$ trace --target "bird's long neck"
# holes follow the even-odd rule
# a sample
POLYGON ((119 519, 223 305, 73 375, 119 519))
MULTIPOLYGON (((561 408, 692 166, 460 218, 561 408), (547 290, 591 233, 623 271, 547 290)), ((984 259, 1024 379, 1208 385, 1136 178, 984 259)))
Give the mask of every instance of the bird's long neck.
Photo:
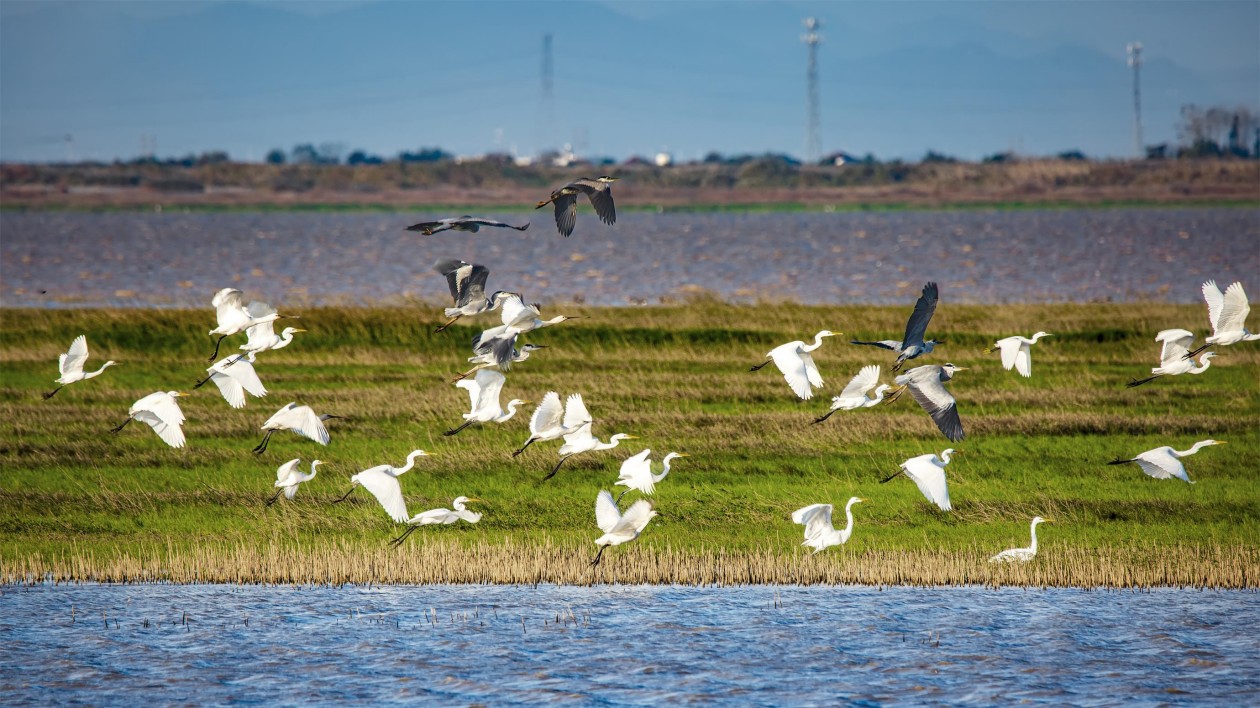
POLYGON ((541 321, 540 326, 546 326, 558 324, 568 319, 566 316, 561 315, 550 319, 541 321))
POLYGON ((1241 341, 1251 341, 1260 340, 1260 333, 1248 333, 1244 335, 1241 341))
POLYGON ((99 375, 107 368, 108 368, 109 364, 107 363, 94 372, 86 373, 83 375, 83 379, 89 379, 99 375))
POLYGON ((654 483, 659 483, 669 474, 672 460, 670 459, 663 460, 663 469, 660 475, 653 474, 652 476, 654 483))
POLYGON ((280 336, 277 344, 272 347, 273 350, 285 347, 293 341, 294 333, 292 332, 283 332, 280 336))
POLYGON ((1033 522, 1030 527, 1031 537, 1031 542, 1030 549, 1035 555, 1037 548, 1037 540, 1036 531, 1037 523, 1033 522))
POLYGON ((1200 358, 1200 362, 1201 366, 1189 369, 1189 373, 1194 374, 1199 374, 1207 370, 1211 364, 1211 358, 1206 356, 1200 358))
POLYGON ((393 476, 398 476, 407 472, 414 466, 415 461, 420 455, 413 453, 408 456, 404 466, 394 469, 393 476))
POLYGON ((604 450, 616 448, 620 444, 620 439, 615 437, 610 439, 608 443, 600 443, 593 449, 600 450, 604 450))
POLYGON ((1190 449, 1183 451, 1172 450, 1172 454, 1178 458, 1192 455, 1196 453, 1204 447, 1209 445, 1210 441, 1201 441, 1195 443, 1190 449))
POLYGON ((811 352, 817 350, 821 346, 824 336, 821 332, 815 335, 812 345, 807 345, 802 347, 802 351, 807 352, 811 352))
POLYGON ((507 411, 496 418, 496 422, 504 422, 513 417, 516 413, 518 404, 514 401, 507 403, 507 411))
POLYGON ((847 520, 846 526, 842 533, 842 537, 847 540, 851 535, 854 523, 854 518, 851 511, 852 503, 846 505, 845 511, 847 520))
POLYGON ((1041 338, 1049 335, 1040 332, 1033 335, 1030 339, 1026 340, 1028 344, 1033 344, 1037 342, 1041 338))
POLYGON ((938 459, 939 461, 939 466, 943 466, 948 464, 951 460, 952 455, 948 452, 943 452, 938 459))
POLYGON ((309 481, 314 479, 317 473, 317 465, 314 463, 312 463, 310 469, 310 473, 308 477, 307 477, 305 481, 309 481))

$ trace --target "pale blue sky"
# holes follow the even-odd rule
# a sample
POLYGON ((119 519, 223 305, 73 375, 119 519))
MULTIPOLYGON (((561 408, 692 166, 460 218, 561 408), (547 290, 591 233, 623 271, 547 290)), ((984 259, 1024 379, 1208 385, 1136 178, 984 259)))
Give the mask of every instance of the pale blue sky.
POLYGON ((571 141, 584 153, 622 158, 668 150, 687 160, 710 152, 804 152, 806 51, 800 41, 802 17, 815 14, 825 22, 820 57, 822 148, 913 159, 932 149, 972 159, 1003 150, 1042 155, 1075 148, 1097 156, 1127 156, 1133 153, 1131 73, 1125 62, 1125 43, 1144 42, 1143 96, 1146 143, 1172 140, 1180 106, 1190 102, 1260 108, 1260 2, 353 2, 38 2, 7 0, 0 7, 0 159, 7 161, 132 157, 151 147, 161 156, 224 149, 239 159, 260 159, 270 148, 333 142, 391 157, 401 150, 435 145, 462 155, 503 149, 524 154, 571 141), (541 99, 541 44, 545 32, 554 34, 554 101, 549 112, 541 99))

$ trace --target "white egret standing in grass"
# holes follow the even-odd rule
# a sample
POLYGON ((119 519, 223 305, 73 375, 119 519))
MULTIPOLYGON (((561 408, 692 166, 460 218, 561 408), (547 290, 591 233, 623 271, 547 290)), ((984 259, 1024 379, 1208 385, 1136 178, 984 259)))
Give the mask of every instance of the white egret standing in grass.
POLYGON ((984 353, 988 354, 1000 350, 1001 354, 1001 362, 1004 369, 1009 371, 1013 368, 1024 377, 1031 377, 1031 368, 1030 347, 1041 338, 1054 335, 1040 331, 1027 338, 1018 335, 998 340, 990 347, 984 349, 984 353))
POLYGON ((606 547, 619 545, 633 540, 638 537, 651 519, 657 515, 649 501, 642 499, 638 500, 627 509, 625 513, 621 514, 610 492, 606 490, 600 490, 595 506, 597 526, 605 533, 594 542, 601 547, 591 564, 592 568, 598 564, 606 547))
POLYGON ((936 454, 927 454, 908 459, 902 463, 899 470, 879 482, 886 483, 902 473, 912 479, 929 502, 936 504, 942 511, 951 511, 952 507, 950 502, 945 475, 945 467, 951 460, 951 455, 963 454, 962 450, 945 449, 938 458, 936 454))
POLYGON ((892 368, 894 372, 900 371, 905 361, 913 359, 923 354, 931 353, 936 345, 945 343, 940 340, 924 340, 926 328, 936 308, 939 297, 937 283, 931 281, 925 285, 912 313, 908 320, 902 341, 886 340, 874 342, 851 340, 851 344, 876 346, 897 352, 898 357, 892 368))
POLYGON ((212 297, 212 306, 216 309, 217 327, 209 331, 210 336, 218 335, 214 351, 208 360, 213 361, 217 356, 222 340, 227 337, 244 331, 253 326, 267 322, 273 322, 278 319, 295 318, 295 316, 281 316, 269 304, 258 301, 251 302, 248 307, 244 304, 242 291, 231 288, 223 288, 212 297))
POLYGON ((254 351, 247 354, 238 354, 229 356, 217 362, 207 369, 208 376, 195 384, 193 388, 198 388, 210 381, 214 382, 229 405, 234 408, 243 408, 246 404, 245 391, 256 397, 265 397, 268 392, 263 385, 252 365, 257 357, 254 351))
POLYGON ((1225 441, 1218 441, 1210 439, 1197 442, 1188 450, 1178 451, 1169 446, 1163 446, 1141 453, 1130 459, 1117 459, 1107 463, 1111 465, 1119 465, 1131 462, 1137 463, 1145 474, 1156 479, 1164 479, 1177 478, 1189 483, 1194 484, 1189 478, 1183 463, 1178 458, 1190 456, 1207 446, 1225 444, 1225 441))
POLYGON ((1203 346, 1186 354, 1186 358, 1191 358, 1211 345, 1231 345, 1239 342, 1260 340, 1260 333, 1252 333, 1245 327, 1245 321, 1249 313, 1249 304, 1241 282, 1233 282, 1223 294, 1212 279, 1202 284, 1202 292, 1209 311, 1209 320, 1213 330, 1213 335, 1206 338, 1203 346))
POLYGON ((875 365, 864 366, 848 383, 839 396, 833 397, 829 412, 815 419, 813 423, 818 424, 826 420, 838 410, 852 410, 876 406, 883 401, 883 394, 893 386, 878 383, 880 372, 880 367, 875 365), (874 389, 873 397, 867 397, 867 393, 872 391, 874 389))
POLYGON ((895 382, 899 387, 885 398, 886 403, 895 402, 908 389, 919 404, 931 417, 943 434, 953 443, 964 439, 965 435, 957 409, 956 401, 952 394, 944 387, 944 383, 950 381, 955 373, 967 369, 949 363, 942 365, 927 365, 916 367, 895 378, 895 382))
POLYGON ((509 369, 513 360, 516 338, 522 333, 580 318, 575 316, 559 315, 548 320, 542 320, 538 304, 525 304, 520 294, 511 293, 504 298, 501 310, 502 325, 487 329, 474 337, 472 344, 474 354, 479 355, 491 354, 491 360, 503 370, 509 369))
POLYGON ((351 477, 351 488, 343 495, 332 503, 337 504, 347 499, 356 487, 362 486, 375 496, 392 520, 401 523, 407 521, 408 515, 397 478, 412 469, 417 457, 434 455, 418 448, 409 453, 404 466, 396 467, 386 464, 379 465, 365 470, 351 477))
POLYGON ((1031 538, 1031 546, 1024 548, 1009 549, 991 557, 988 562, 993 563, 1018 562, 1029 562, 1035 558, 1038 546, 1036 532, 1036 526, 1040 523, 1053 521, 1049 519, 1044 519, 1037 515, 1032 520, 1030 528, 1031 538))
POLYGON ((823 387, 823 380, 810 354, 821 346, 823 338, 840 334, 825 330, 817 332, 812 344, 808 345, 803 341, 793 341, 776 347, 766 354, 767 361, 751 367, 750 371, 756 371, 773 362, 782 373, 788 384, 796 395, 805 400, 812 398, 812 387, 823 387))
POLYGON ((832 523, 833 506, 829 504, 814 504, 794 511, 791 516, 793 523, 805 525, 803 545, 813 547, 815 554, 828 547, 847 543, 853 531, 854 519, 851 511, 852 505, 866 500, 856 497, 850 497, 845 508, 847 524, 843 530, 836 530, 832 523))
MULTIPOLYGON (((498 366, 494 351, 488 352, 468 358, 468 362, 477 364, 469 370, 455 376, 453 382, 462 380, 480 370, 498 366)), ((513 349, 511 363, 517 363, 527 360, 533 352, 546 347, 546 345, 525 344, 518 349, 513 349)))
POLYGON ((498 291, 487 297, 485 287, 489 274, 488 268, 479 264, 471 264, 458 259, 449 259, 434 263, 433 270, 446 277, 453 302, 453 307, 444 308, 444 315, 448 320, 434 330, 434 333, 442 332, 462 317, 475 315, 495 310, 513 293, 498 291))
POLYGON ((129 409, 129 417, 120 425, 112 429, 112 433, 118 433, 134 419, 150 425, 160 438, 173 448, 182 448, 185 444, 185 438, 181 427, 185 420, 176 398, 190 394, 176 391, 159 392, 148 395, 136 401, 129 409))
POLYGON ((278 489, 273 496, 268 499, 265 506, 270 506, 276 502, 282 493, 288 499, 292 500, 295 496, 299 485, 314 479, 317 472, 316 467, 324 462, 320 460, 312 460, 309 474, 304 474, 297 468, 300 463, 300 458, 296 458, 281 465, 277 471, 277 480, 273 485, 278 489))
POLYGON ((1199 367, 1195 367, 1193 359, 1189 357, 1189 349, 1195 338, 1194 334, 1184 329, 1168 329, 1158 333, 1154 341, 1162 342, 1160 366, 1150 369, 1153 375, 1143 379, 1130 381, 1125 387, 1131 388, 1142 385, 1164 375, 1200 374, 1207 370, 1215 353, 1210 351, 1202 354, 1199 367))
POLYGON ((670 452, 662 459, 663 471, 658 475, 652 473, 650 455, 652 450, 646 449, 625 460, 620 467, 619 477, 615 485, 628 487, 617 498, 618 504, 623 496, 633 489, 650 496, 654 494, 655 484, 660 482, 671 472, 671 463, 673 459, 690 456, 685 453, 670 452))
POLYGON ((286 430, 315 441, 325 446, 329 443, 330 437, 322 421, 333 419, 342 419, 343 416, 328 414, 317 415, 309 406, 298 406, 294 401, 283 407, 267 420, 260 428, 266 432, 264 438, 252 451, 261 455, 267 448, 272 434, 277 431, 286 430))
POLYGON ((567 238, 571 235, 576 223, 576 207, 578 195, 583 194, 587 196, 600 220, 605 224, 612 225, 616 220, 615 204, 611 192, 611 183, 621 178, 606 176, 601 176, 596 178, 580 178, 552 192, 548 199, 539 201, 534 208, 539 209, 550 203, 554 203, 554 215, 558 231, 567 238))
POLYGON ((59 356, 59 369, 61 376, 54 382, 60 384, 57 388, 43 395, 44 400, 51 398, 65 385, 92 378, 99 375, 110 366, 117 365, 117 362, 111 360, 104 363, 98 370, 84 373, 84 366, 89 355, 85 335, 80 335, 71 344, 68 352, 59 356))
POLYGON ((527 405, 529 401, 514 399, 508 402, 506 410, 500 406, 500 393, 506 379, 502 373, 484 368, 471 380, 466 379, 456 382, 455 386, 468 390, 470 397, 470 412, 462 416, 466 421, 454 429, 445 432, 444 436, 453 436, 474 423, 504 423, 516 414, 518 406, 527 405))
POLYGON ((471 524, 477 523, 482 517, 482 513, 466 510, 466 503, 484 501, 473 497, 459 496, 453 500, 452 505, 455 509, 438 508, 419 513, 406 522, 411 526, 403 534, 393 540, 392 544, 397 548, 409 535, 422 526, 452 524, 461 520, 471 524))
POLYGON ((607 444, 593 437, 591 431, 592 419, 580 394, 573 394, 568 397, 564 422, 566 427, 578 425, 576 430, 563 436, 565 441, 558 452, 561 459, 543 480, 553 478, 566 460, 575 455, 587 452, 606 450, 616 448, 621 440, 636 439, 636 436, 620 433, 612 435, 607 444), (587 421, 579 425, 579 421, 587 421))
POLYGON ((570 395, 569 399, 572 407, 576 396, 576 406, 571 408, 573 412, 570 416, 561 402, 557 392, 551 391, 546 394, 532 416, 530 422, 531 437, 521 447, 512 453, 513 457, 520 456, 532 443, 557 439, 575 432, 592 422, 579 394, 570 395))

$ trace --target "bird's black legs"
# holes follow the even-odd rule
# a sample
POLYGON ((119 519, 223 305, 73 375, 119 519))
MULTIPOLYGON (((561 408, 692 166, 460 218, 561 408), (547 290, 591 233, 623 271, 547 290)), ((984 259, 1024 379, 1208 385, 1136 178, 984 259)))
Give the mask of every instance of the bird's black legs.
POLYGON ((516 450, 512 453, 512 457, 516 457, 523 453, 530 445, 536 441, 537 438, 531 437, 522 447, 516 450))
POLYGON ((210 374, 206 377, 196 382, 192 388, 195 389, 199 388, 211 380, 213 374, 210 374))
POLYGON ((435 329, 433 333, 439 333, 445 330, 459 319, 460 319, 460 316, 456 316, 435 329))
POLYGON ((893 392, 885 394, 884 403, 892 403, 899 399, 904 393, 908 386, 903 385, 894 390, 893 392))
POLYGON ((1209 344, 1205 344, 1193 350, 1186 353, 1183 358, 1186 359, 1192 359, 1197 356, 1203 351, 1207 349, 1212 345, 1209 344))
POLYGON ((762 363, 751 367, 749 371, 757 371, 763 368, 770 363, 771 360, 768 360, 762 363))
POLYGON ((275 503, 278 499, 283 491, 283 488, 278 488, 276 492, 268 499, 265 505, 269 507, 275 503))
POLYGON ((1119 465, 1137 461, 1134 459, 1121 459, 1117 458, 1116 460, 1111 461, 1106 464, 1111 465, 1119 465))
POLYGON ((337 499, 332 502, 334 504, 340 503, 346 500, 353 492, 355 487, 353 485, 343 496, 337 499))
POLYGON ((470 420, 465 422, 459 426, 451 430, 446 431, 442 434, 445 436, 452 436, 457 434, 463 430, 471 425, 474 422, 470 420))
POLYGON ((838 410, 838 408, 831 410, 827 413, 817 418, 813 422, 813 424, 818 424, 822 423, 826 420, 838 410))
POLYGON ((451 379, 451 383, 457 382, 466 378, 472 374, 481 367, 474 367, 474 368, 469 370, 469 371, 458 374, 451 379))
POLYGON ((214 351, 212 355, 208 360, 208 361, 212 362, 216 359, 221 343, 228 335, 221 335, 216 342, 214 351))
POLYGON ((266 451, 270 438, 274 432, 273 430, 268 430, 260 444, 253 449, 253 452, 260 455, 266 451))
POLYGON ((1161 374, 1157 374, 1146 378, 1138 380, 1132 380, 1126 384, 1126 388, 1131 388, 1142 385, 1151 381, 1152 381, 1162 375, 1161 374))
POLYGON ((555 476, 558 471, 563 464, 571 455, 562 457, 555 467, 550 471, 550 473, 543 478, 543 482, 555 476))
POLYGON ((891 475, 879 481, 881 484, 886 483, 890 481, 905 471, 904 468, 899 470, 891 475))
POLYGON ((49 392, 42 394, 43 400, 47 400, 54 396, 59 390, 65 386, 61 385, 55 389, 49 392))
POLYGON ((631 490, 628 488, 620 493, 614 502, 619 505, 621 499, 631 490))
POLYGON ((396 548, 400 546, 405 539, 412 533, 416 531, 421 526, 417 525, 412 525, 401 535, 391 541, 391 545, 396 548))
POLYGON ((599 564, 602 557, 604 550, 609 546, 601 546, 596 556, 590 564, 590 566, 592 569, 599 564))
POLYGON ((132 417, 128 417, 124 422, 116 427, 111 429, 111 432, 116 434, 120 432, 126 425, 132 421, 132 417))

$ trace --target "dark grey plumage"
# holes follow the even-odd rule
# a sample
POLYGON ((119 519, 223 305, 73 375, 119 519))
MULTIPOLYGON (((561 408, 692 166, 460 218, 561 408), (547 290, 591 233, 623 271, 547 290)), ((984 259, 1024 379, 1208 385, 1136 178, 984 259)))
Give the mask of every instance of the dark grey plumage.
POLYGON ((944 383, 950 381, 954 373, 965 369, 949 363, 940 366, 928 365, 916 367, 897 377, 894 382, 901 387, 888 396, 887 402, 895 401, 908 389, 919 404, 931 417, 941 431, 950 441, 957 442, 964 439, 965 435, 957 409, 956 401, 952 394, 944 387, 944 383))
POLYGON ((851 340, 851 344, 876 346, 898 352, 898 357, 892 368, 893 371, 899 371, 905 362, 926 353, 931 353, 936 345, 944 343, 939 340, 924 340, 927 326, 936 308, 939 298, 938 287, 935 282, 930 282, 925 285, 912 313, 908 320, 902 341, 888 340, 874 342, 851 340))
POLYGON ((616 222, 615 204, 611 192, 611 183, 619 179, 615 177, 601 176, 597 178, 580 178, 552 192, 549 198, 536 204, 536 209, 541 208, 550 203, 554 204, 555 218, 558 230, 565 237, 570 236, 576 224, 576 207, 578 196, 583 193, 588 197, 596 213, 602 222, 610 225, 616 222))
POLYGON ((406 227, 406 230, 420 232, 426 235, 431 235, 448 230, 453 230, 471 233, 477 233, 481 227, 492 227, 513 229, 519 231, 526 231, 529 227, 529 223, 519 226, 483 218, 465 215, 460 217, 443 219, 437 221, 423 222, 406 227))

